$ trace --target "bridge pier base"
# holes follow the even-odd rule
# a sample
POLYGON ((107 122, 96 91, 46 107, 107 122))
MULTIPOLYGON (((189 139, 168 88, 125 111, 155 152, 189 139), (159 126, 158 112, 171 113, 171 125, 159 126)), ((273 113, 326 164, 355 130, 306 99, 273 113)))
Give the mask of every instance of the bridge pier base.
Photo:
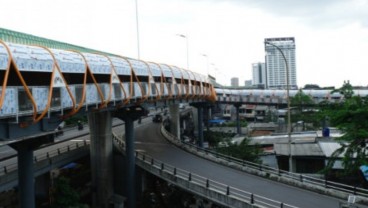
POLYGON ((91 137, 90 146, 91 169, 92 181, 92 203, 93 207, 106 208, 110 207, 110 203, 112 202, 113 192, 113 154, 112 131, 112 119, 111 112, 107 111, 97 111, 88 113, 88 120, 90 132, 90 139, 91 137))
MULTIPOLYGON (((126 180, 127 183, 125 187, 126 187, 125 193, 127 194, 127 208, 136 208, 136 180, 135 176, 136 172, 135 163, 135 147, 134 140, 135 136, 134 129, 134 121, 138 119, 143 116, 147 115, 147 111, 141 107, 133 107, 131 108, 127 108, 121 109, 115 112, 115 116, 125 122, 125 138, 126 160, 126 167, 125 165, 127 179, 126 180)), ((123 186, 126 184, 122 184, 123 186)))
POLYGON ((53 141, 53 133, 44 135, 28 139, 18 142, 8 145, 17 151, 18 157, 17 159, 18 163, 18 177, 19 199, 19 208, 35 208, 35 183, 33 163, 34 154, 34 150, 40 146, 40 145, 48 143, 53 141))

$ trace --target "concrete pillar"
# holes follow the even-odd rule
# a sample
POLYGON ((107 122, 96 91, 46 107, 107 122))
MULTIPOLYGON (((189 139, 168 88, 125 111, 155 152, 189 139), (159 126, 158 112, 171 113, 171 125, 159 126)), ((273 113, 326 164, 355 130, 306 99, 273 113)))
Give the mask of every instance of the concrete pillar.
POLYGON ((192 112, 193 118, 194 128, 194 132, 198 132, 198 110, 193 108, 192 112))
POLYGON ((29 148, 27 146, 23 146, 18 148, 18 176, 19 182, 18 182, 20 201, 20 208, 34 208, 35 206, 35 185, 34 180, 33 159, 33 149, 29 148))
POLYGON ((17 159, 18 163, 18 178, 19 200, 19 208, 35 208, 35 188, 34 169, 33 164, 34 150, 41 145, 48 143, 53 142, 54 139, 53 134, 45 134, 38 137, 27 138, 24 140, 10 144, 8 145, 16 150, 18 155, 17 159))
POLYGON ((198 116, 198 138, 199 142, 198 144, 200 148, 203 148, 204 137, 203 132, 203 108, 202 106, 198 106, 197 108, 198 116))
POLYGON ((169 105, 169 110, 171 119, 170 122, 170 132, 174 135, 180 140, 180 113, 179 104, 171 104, 173 105, 169 105))
POLYGON ((237 133, 239 135, 241 135, 241 131, 240 120, 239 111, 240 105, 235 105, 236 111, 236 119, 237 133))
POLYGON ((208 132, 210 131, 209 119, 210 121, 210 107, 208 106, 204 108, 206 112, 206 121, 205 121, 207 133, 208 132))
POLYGON ((113 195, 113 154, 112 131, 112 119, 111 112, 107 111, 99 112, 101 111, 97 111, 88 113, 88 120, 90 132, 90 152, 91 164, 92 186, 92 201, 93 207, 104 208, 109 208, 113 195))
POLYGON ((126 156, 127 160, 126 164, 127 164, 126 168, 127 172, 127 187, 126 185, 127 191, 126 189, 127 197, 127 207, 130 208, 135 208, 136 203, 135 188, 135 171, 136 173, 135 167, 134 140, 134 121, 132 118, 128 117, 124 119, 125 121, 125 135, 126 143, 125 141, 126 147, 126 156))

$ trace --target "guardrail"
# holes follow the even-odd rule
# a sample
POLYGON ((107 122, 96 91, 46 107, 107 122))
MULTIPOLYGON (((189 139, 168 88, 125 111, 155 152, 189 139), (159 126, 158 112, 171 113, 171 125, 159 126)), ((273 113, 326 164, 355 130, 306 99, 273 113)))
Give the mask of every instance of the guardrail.
MULTIPOLYGON (((58 156, 62 154, 67 153, 80 148, 88 146, 89 144, 86 139, 82 141, 76 141, 75 143, 60 147, 56 149, 51 150, 34 156, 33 161, 34 159, 34 163, 40 162, 46 160, 48 160, 56 156, 58 156)), ((18 165, 16 160, 12 163, 0 166, 0 176, 5 175, 18 169, 18 165)), ((62 142, 65 142, 69 140, 66 140, 62 142)))
MULTIPOLYGON (((225 206, 238 207, 251 207, 274 208, 295 208, 297 207, 277 201, 258 195, 235 188, 201 176, 167 164, 141 152, 136 151, 135 153, 137 161, 136 162, 140 167, 167 181, 210 200, 225 206)), ((120 151, 124 154, 124 150, 125 148, 123 139, 117 136, 113 132, 113 138, 114 142, 118 147, 120 151)))
MULTIPOLYGON (((185 149, 191 152, 196 152, 201 156, 207 156, 206 159, 214 160, 221 163, 247 172, 253 174, 259 175, 265 177, 272 178, 272 176, 276 176, 289 179, 295 182, 298 182, 304 185, 307 184, 315 187, 316 186, 320 188, 326 189, 331 189, 335 197, 339 197, 345 199, 347 198, 349 194, 360 196, 368 201, 368 190, 363 188, 358 187, 330 181, 323 179, 318 178, 296 173, 294 173, 274 168, 260 164, 254 163, 236 158, 213 151, 207 149, 201 148, 195 145, 178 140, 175 136, 166 131, 165 127, 161 127, 161 131, 164 136, 172 142, 185 149), (337 196, 336 190, 341 192, 344 194, 337 196)), ((288 183, 292 185, 295 185, 295 183, 288 183)), ((318 191, 318 190, 311 188, 314 191, 318 191)), ((328 194, 327 192, 323 192, 324 194, 328 194)), ((303 188, 309 188, 304 186, 303 186, 303 188)))

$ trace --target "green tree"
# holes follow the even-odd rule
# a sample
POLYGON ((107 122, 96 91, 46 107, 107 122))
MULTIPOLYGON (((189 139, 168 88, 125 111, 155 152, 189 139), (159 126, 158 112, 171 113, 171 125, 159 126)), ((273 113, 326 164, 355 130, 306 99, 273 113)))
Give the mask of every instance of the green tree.
POLYGON ((354 94, 353 87, 350 83, 349 80, 348 81, 344 81, 343 86, 340 88, 332 91, 332 93, 337 92, 338 92, 343 95, 345 99, 349 99, 353 97, 354 94))
POLYGON ((303 121, 303 129, 305 129, 304 124, 310 124, 307 126, 311 126, 315 127, 319 126, 319 122, 320 120, 317 116, 316 118, 316 113, 318 109, 317 105, 315 105, 313 100, 310 96, 306 94, 301 90, 299 90, 295 95, 295 96, 290 99, 291 106, 293 109, 292 123, 298 122, 299 121, 303 121))
POLYGON ((227 146, 225 147, 221 147, 217 148, 217 151, 223 154, 229 155, 233 157, 252 162, 259 163, 261 162, 260 159, 261 148, 257 144, 255 145, 250 145, 250 139, 246 137, 245 137, 240 144, 234 144, 230 142, 230 140, 227 141, 227 146))
POLYGON ((71 187, 69 179, 64 177, 60 177, 56 179, 55 180, 55 191, 53 192, 53 196, 55 201, 53 205, 53 207, 58 208, 79 208, 86 207, 86 206, 79 203, 80 196, 79 196, 78 192, 71 187))
POLYGON ((368 137, 368 97, 354 96, 353 89, 349 82, 344 82, 343 86, 339 89, 337 91, 344 95, 344 102, 336 104, 326 105, 322 112, 324 116, 328 116, 330 119, 331 125, 335 126, 344 133, 338 140, 342 146, 334 152, 331 159, 328 164, 327 169, 331 168, 333 164, 339 155, 343 154, 342 162, 343 162, 345 173, 351 173, 358 170, 359 166, 364 164, 368 164, 368 161, 366 155, 367 150, 366 141, 368 137))

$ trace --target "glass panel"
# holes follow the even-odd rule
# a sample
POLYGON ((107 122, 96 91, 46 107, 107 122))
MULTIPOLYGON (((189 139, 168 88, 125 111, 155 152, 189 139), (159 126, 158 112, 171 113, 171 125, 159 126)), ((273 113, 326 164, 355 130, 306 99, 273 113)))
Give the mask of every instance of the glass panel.
POLYGON ((19 111, 21 112, 24 111, 29 111, 33 110, 33 107, 31 101, 28 97, 24 89, 19 89, 18 92, 19 111))
POLYGON ((114 83, 113 86, 115 99, 121 99, 122 97, 122 91, 120 87, 120 84, 118 83, 114 83))
POLYGON ((81 101, 83 93, 83 86, 76 86, 75 89, 75 96, 76 102, 78 105, 80 101, 81 101))
POLYGON ((60 108, 61 106, 61 88, 53 88, 51 102, 51 108, 60 108))
POLYGON ((153 83, 151 83, 151 93, 152 95, 156 95, 156 85, 153 83))

